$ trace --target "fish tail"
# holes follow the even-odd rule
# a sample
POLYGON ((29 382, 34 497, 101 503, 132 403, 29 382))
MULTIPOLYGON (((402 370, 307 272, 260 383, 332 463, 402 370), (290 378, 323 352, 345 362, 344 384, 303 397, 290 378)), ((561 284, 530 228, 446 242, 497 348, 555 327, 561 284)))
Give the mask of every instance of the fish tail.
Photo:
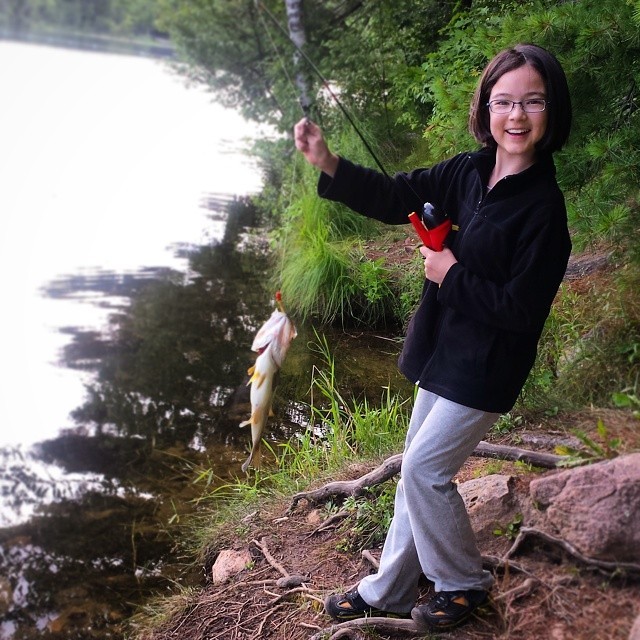
POLYGON ((248 458, 242 466, 242 470, 246 473, 247 469, 251 465, 257 468, 260 467, 261 457, 261 444, 262 434, 266 421, 265 409, 257 406, 251 415, 251 419, 240 425, 251 424, 252 447, 251 452, 248 458))
POLYGON ((242 464, 241 468, 244 473, 247 473, 249 466, 253 466, 255 468, 261 468, 261 440, 258 440, 253 446, 249 456, 246 461, 242 464))

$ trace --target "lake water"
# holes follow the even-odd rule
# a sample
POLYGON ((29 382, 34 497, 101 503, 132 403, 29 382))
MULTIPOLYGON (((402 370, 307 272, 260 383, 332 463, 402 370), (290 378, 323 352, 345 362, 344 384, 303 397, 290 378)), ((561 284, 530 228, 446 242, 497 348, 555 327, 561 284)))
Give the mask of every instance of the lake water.
POLYGON ((94 271, 134 271, 142 266, 184 266, 184 259, 176 258, 171 246, 178 243, 197 243, 209 240, 206 234, 222 235, 223 226, 206 225, 201 200, 208 193, 244 194, 258 190, 261 176, 242 153, 254 129, 235 113, 216 105, 203 89, 187 88, 165 62, 139 57, 83 52, 0 41, 0 84, 2 91, 0 122, 0 287, 3 303, 0 326, 2 380, 0 398, 3 414, 0 443, 26 444, 51 436, 71 423, 68 413, 84 397, 83 375, 56 365, 59 350, 67 338, 56 330, 66 325, 100 326, 106 313, 95 305, 44 298, 39 289, 59 275, 94 271))
POLYGON ((162 513, 163 493, 157 483, 166 482, 166 492, 177 494, 194 479, 185 471, 182 481, 160 479, 168 467, 154 468, 135 441, 113 438, 107 441, 80 437, 91 433, 96 422, 73 419, 70 414, 87 400, 86 385, 97 379, 97 367, 70 363, 63 350, 83 336, 106 336, 110 314, 129 308, 132 293, 161 273, 185 273, 190 269, 185 247, 210 246, 223 238, 227 222, 214 203, 260 189, 260 175, 244 152, 256 130, 234 113, 215 104, 202 88, 187 88, 165 62, 141 57, 85 52, 0 41, 0 85, 2 92, 0 120, 0 289, 3 303, 0 318, 0 407, 0 639, 40 637, 46 631, 59 638, 113 637, 110 630, 142 595, 164 587, 160 567, 173 542, 163 529, 174 513, 162 513), (145 460, 134 481, 123 472, 141 459, 145 460))
MULTIPOLYGON (((42 637, 64 640, 99 640, 122 636, 118 626, 149 596, 168 592, 178 584, 201 583, 179 546, 181 521, 194 513, 202 487, 193 483, 199 475, 223 484, 238 478, 251 436, 237 425, 249 417, 247 369, 255 357, 249 348, 256 331, 273 309, 273 292, 266 289, 270 274, 265 241, 246 229, 259 223, 255 211, 241 196, 260 190, 260 174, 244 152, 257 131, 236 114, 217 106, 203 89, 187 88, 164 62, 138 57, 76 51, 0 41, 0 145, 0 289, 3 301, 0 316, 0 408, 0 640, 29 640, 42 637)), ((395 386, 398 344, 377 335, 326 330, 343 387, 379 400, 385 385, 395 386)), ((317 359, 309 348, 314 329, 298 325, 299 334, 286 358, 267 435, 272 445, 286 441, 307 427, 310 378, 317 359)))

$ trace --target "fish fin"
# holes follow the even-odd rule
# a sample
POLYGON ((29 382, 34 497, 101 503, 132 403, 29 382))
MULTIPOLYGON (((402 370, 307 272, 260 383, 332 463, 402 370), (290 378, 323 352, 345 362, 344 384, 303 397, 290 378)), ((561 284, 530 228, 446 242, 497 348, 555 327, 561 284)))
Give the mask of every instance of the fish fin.
POLYGON ((266 375, 262 373, 256 372, 255 372, 252 377, 250 381, 251 383, 255 383, 256 384, 256 388, 260 388, 264 382, 266 378, 266 375))
MULTIPOLYGON (((247 373, 250 377, 251 376, 254 374, 255 370, 255 365, 253 365, 247 370, 247 373)), ((252 380, 248 380, 250 381, 246 384, 250 384, 252 380)))
POLYGON ((252 423, 251 419, 243 421, 239 425, 239 427, 243 427, 251 425, 252 423))

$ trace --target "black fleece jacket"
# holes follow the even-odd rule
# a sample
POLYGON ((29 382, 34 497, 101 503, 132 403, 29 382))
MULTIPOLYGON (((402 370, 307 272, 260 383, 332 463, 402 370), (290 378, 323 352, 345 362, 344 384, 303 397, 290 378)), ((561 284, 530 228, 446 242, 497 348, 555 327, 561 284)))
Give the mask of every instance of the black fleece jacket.
POLYGON ((450 234, 447 243, 458 261, 448 272, 441 286, 426 280, 420 304, 410 322, 399 362, 401 372, 421 387, 462 405, 489 412, 504 413, 512 408, 533 365, 541 332, 566 269, 571 247, 564 199, 555 179, 555 166, 550 155, 544 156, 523 172, 503 178, 489 192, 486 186, 495 162, 495 150, 483 149, 479 152, 460 154, 429 169, 420 169, 390 178, 341 158, 334 178, 321 174, 318 186, 319 196, 343 203, 355 211, 388 224, 406 224, 409 212, 420 210, 426 200, 447 213, 459 230, 450 234))

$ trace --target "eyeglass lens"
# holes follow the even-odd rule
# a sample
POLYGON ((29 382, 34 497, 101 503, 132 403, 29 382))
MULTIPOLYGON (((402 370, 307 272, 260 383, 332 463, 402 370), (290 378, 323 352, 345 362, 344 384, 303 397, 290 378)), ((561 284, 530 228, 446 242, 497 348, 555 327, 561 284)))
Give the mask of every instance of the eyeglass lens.
POLYGON ((541 112, 545 110, 547 103, 547 101, 543 99, 535 99, 522 101, 501 100, 493 100, 488 103, 490 110, 495 113, 502 114, 510 113, 515 107, 515 105, 520 105, 525 112, 532 113, 541 112))

